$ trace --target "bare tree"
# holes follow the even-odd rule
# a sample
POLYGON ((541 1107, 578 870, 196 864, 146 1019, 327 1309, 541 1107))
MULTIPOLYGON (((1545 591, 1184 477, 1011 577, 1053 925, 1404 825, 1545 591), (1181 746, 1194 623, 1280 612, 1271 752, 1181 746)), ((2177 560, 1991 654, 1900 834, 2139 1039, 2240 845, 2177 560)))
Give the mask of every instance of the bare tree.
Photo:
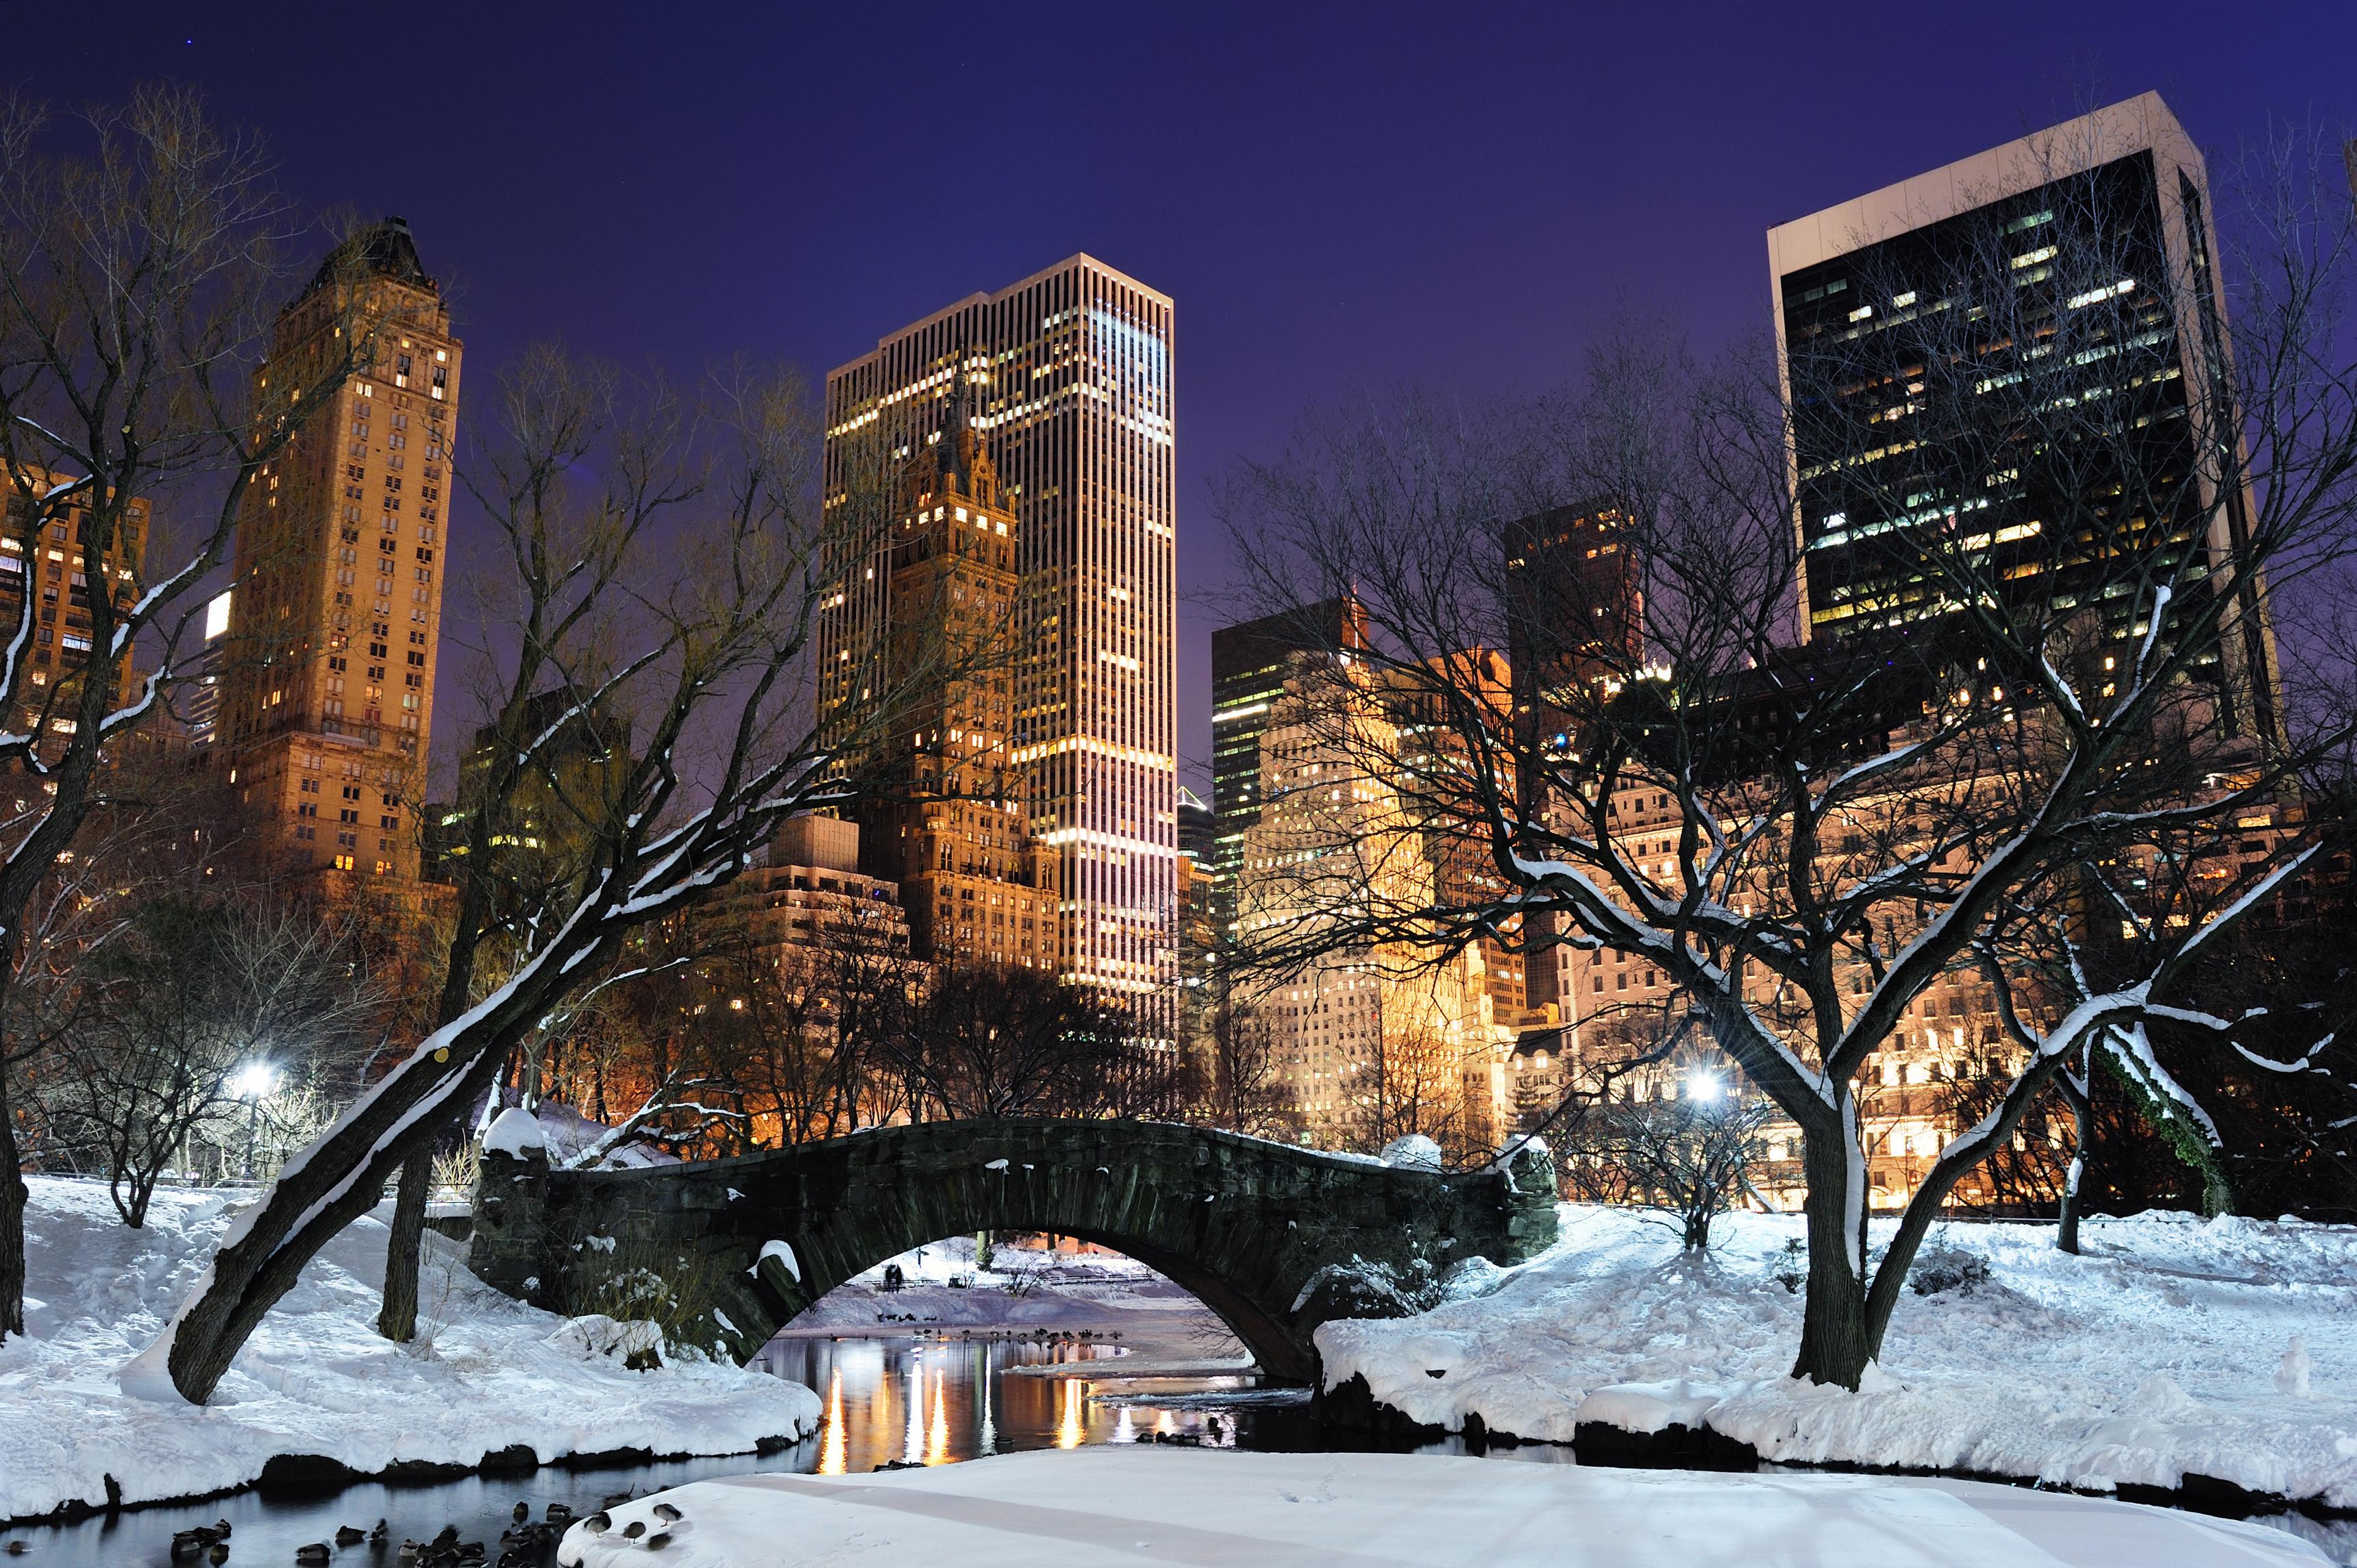
POLYGON ((244 1103, 263 1091, 244 1075, 263 1071, 291 1092, 316 1091, 327 1105, 340 1104, 357 1091, 357 1068, 371 1047, 382 999, 357 957, 348 932, 317 919, 306 908, 165 895, 135 909, 124 930, 90 954, 75 977, 85 996, 39 1084, 50 1136, 70 1154, 93 1155, 126 1225, 140 1227, 157 1181, 192 1139, 233 1140, 254 1111, 244 1103))
POLYGON ((1254 1136, 1290 1141, 1300 1133, 1297 1099, 1284 1079, 1270 1022, 1235 1001, 1233 983, 1225 976, 1215 979, 1212 1010, 1195 1059, 1188 1098, 1191 1113, 1213 1126, 1254 1136))
POLYGON ((1728 1087, 1719 1076, 1698 1070, 1685 1075, 1677 1093, 1665 1099, 1606 1101, 1572 1119, 1555 1151, 1560 1178, 1572 1193, 1589 1201, 1639 1205, 1672 1215, 1686 1251, 1707 1249, 1714 1219, 1751 1196, 1750 1171, 1765 1157, 1765 1133, 1775 1113, 1767 1101, 1728 1087))
MULTIPOLYGON (((1382 746, 1339 728, 1355 775, 1393 780, 1414 813, 1481 843, 1501 886, 1494 897, 1360 901, 1303 940, 1451 950, 1526 922, 1522 942, 1626 953, 1662 972, 1752 1086, 1801 1129, 1810 1274, 1795 1375, 1854 1388, 1876 1353, 1920 1240, 1956 1183, 2003 1145, 2085 1043, 2169 1025, 2230 1038, 2249 1021, 2208 1011, 2182 984, 2208 944, 2285 886, 2314 851, 2298 806, 2299 773, 2350 734, 2345 712, 2288 710, 2275 700, 2268 608, 2344 560, 2357 471, 2357 391, 2337 313, 2348 265, 2348 203, 2305 173, 2238 212, 2249 252, 2229 275, 2202 245, 2149 245, 2150 216, 2109 165, 1953 223, 1900 274, 1861 261, 1854 298, 1778 364, 1742 359, 1714 371, 1634 337, 1598 349, 1582 388, 1533 404, 1475 408, 1418 396, 1312 425, 1289 457, 1241 471, 1222 499, 1262 614, 1356 594, 1370 645, 1351 654, 1364 681, 1403 690, 1456 744, 1382 746), (1929 1158, 1878 1264, 1867 1251, 1867 1108, 1930 994, 1967 984, 1986 995, 2006 1078, 1988 1112, 1929 1158), (2198 903, 2174 903, 2143 868, 2166 857, 2214 873, 2198 903), (1512 650, 1514 700, 1461 675, 1466 650, 1512 650), (2143 924, 2112 953, 2089 944, 2121 923, 2116 893, 2143 924), (2266 810, 2276 825, 2247 854, 2240 823, 2266 810), (1857 587, 1795 601, 1804 560, 1816 583, 1857 587), (1852 576, 1825 578, 1844 543, 1852 576)), ((1268 958, 1306 961, 1277 932, 1268 958)))
POLYGON ((1126 1014, 1088 988, 1066 984, 1044 969, 952 960, 940 963, 926 992, 908 1012, 888 1057, 893 1069, 911 1085, 915 1120, 1114 1113, 1131 1110, 1125 1090, 1144 1064, 1134 1059, 1135 1026, 1126 1014))
POLYGON ((503 671, 497 747, 465 827, 469 857, 481 855, 516 788, 587 714, 622 711, 632 718, 630 752, 581 806, 585 875, 515 923, 517 957, 507 973, 479 990, 469 966, 492 919, 490 890, 464 881, 446 993, 451 1015, 285 1169, 219 1252, 205 1282, 127 1376, 201 1402, 254 1326, 325 1241, 374 1202, 386 1178, 498 1083, 513 1046, 567 997, 624 960, 635 934, 737 875, 788 814, 844 803, 826 766, 833 750, 891 732, 906 682, 874 681, 861 702, 815 728, 808 683, 818 606, 839 585, 830 575, 860 569, 873 520, 818 508, 808 473, 816 446, 808 402, 793 382, 734 376, 716 381, 709 411, 675 417, 657 393, 635 415, 556 355, 534 354, 502 390, 500 453, 473 481, 505 554, 506 633, 483 650, 503 671), (535 728, 522 720, 551 689, 566 701, 535 728))
MULTIPOLYGON (((262 390, 250 380, 271 309, 289 293, 281 246, 295 224, 256 144, 219 131, 188 92, 156 90, 67 124, 20 100, 0 106, 0 477, 7 486, 6 560, 16 584, 0 663, 1 798, 16 801, 0 864, 0 985, 14 983, 25 912, 106 792, 104 759, 157 711, 193 640, 183 636, 199 586, 223 561, 249 484, 294 439, 294 413, 331 392, 374 351, 376 322, 349 318, 328 352, 262 390)), ((0 1337, 22 1329, 24 1190, 5 1078, 0 1078, 0 1337)))

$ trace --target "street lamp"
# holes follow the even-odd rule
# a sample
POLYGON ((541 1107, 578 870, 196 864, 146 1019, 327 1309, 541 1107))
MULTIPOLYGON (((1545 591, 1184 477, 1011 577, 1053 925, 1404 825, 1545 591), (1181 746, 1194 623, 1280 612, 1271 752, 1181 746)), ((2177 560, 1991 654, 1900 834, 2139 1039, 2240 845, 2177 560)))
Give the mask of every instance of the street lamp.
POLYGON ((241 1179, 253 1179, 254 1176, 254 1158, 258 1132, 259 1106, 274 1087, 278 1072, 269 1063, 257 1061, 242 1068, 228 1085, 233 1097, 245 1100, 249 1105, 249 1124, 241 1179))

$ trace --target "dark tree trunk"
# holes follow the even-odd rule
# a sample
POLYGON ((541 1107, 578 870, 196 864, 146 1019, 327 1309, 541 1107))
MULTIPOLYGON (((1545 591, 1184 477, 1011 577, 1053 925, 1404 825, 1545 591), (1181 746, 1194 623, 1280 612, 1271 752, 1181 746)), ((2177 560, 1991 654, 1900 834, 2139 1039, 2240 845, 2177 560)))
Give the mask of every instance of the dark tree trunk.
POLYGON ((2073 1156, 2065 1176, 2058 1210, 2056 1246, 2059 1251, 2074 1255, 2081 1253, 2080 1225, 2083 1192, 2088 1176, 2086 1167, 2092 1150, 2093 1118, 2090 1111, 2094 1078, 2089 1069, 2084 1094, 2079 1091, 2067 1073, 2058 1074, 2056 1080, 2070 1109, 2073 1126, 2073 1156))
POLYGON ((382 1300, 378 1326, 381 1336, 395 1343, 409 1343, 414 1338, 424 1229, 431 1178, 431 1144, 426 1150, 403 1163, 388 1243, 382 1300))
POLYGON ((1853 1169, 1857 1133, 1845 1117, 1834 1115, 1805 1130, 1803 1146, 1809 1271, 1804 1299, 1803 1336, 1792 1376, 1856 1391, 1874 1353, 1867 1319, 1864 1262, 1866 1192, 1850 1190, 1866 1181, 1865 1161, 1859 1156, 1853 1169))
MULTIPOLYGON (((268 1309, 295 1286, 305 1265, 323 1245, 379 1202, 384 1183, 410 1158, 425 1159, 438 1130, 439 1121, 400 1125, 404 1112, 426 1087, 422 1081, 410 1092, 381 1096, 349 1122, 320 1139, 296 1173, 283 1173, 267 1195, 253 1230, 217 1252, 209 1286, 182 1308, 160 1347, 170 1381, 190 1403, 203 1403, 268 1309)), ((504 1050, 482 1050, 445 1083, 451 1103, 462 1104, 491 1087, 504 1050)), ((487 1031, 500 1031, 503 1021, 489 1021, 487 1031)), ((506 1026, 521 1028, 520 1017, 506 1026)))
POLYGON ((28 1192, 21 1174, 21 1158, 16 1138, 13 1115, 6 1090, 5 1069, 0 1069, 0 1339, 25 1333, 24 1304, 27 1264, 24 1219, 28 1192))

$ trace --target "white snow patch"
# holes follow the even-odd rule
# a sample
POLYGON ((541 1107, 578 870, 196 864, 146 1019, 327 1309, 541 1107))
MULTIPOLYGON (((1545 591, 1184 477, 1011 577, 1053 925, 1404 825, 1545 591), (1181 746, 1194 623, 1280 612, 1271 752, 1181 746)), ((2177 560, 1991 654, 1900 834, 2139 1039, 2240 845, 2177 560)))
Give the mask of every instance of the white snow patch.
POLYGON ((1437 1171, 1443 1168, 1446 1161, 1440 1145, 1429 1136, 1411 1133, 1393 1140, 1382 1151, 1381 1158, 1386 1165, 1437 1171))
POLYGON ((1753 1568, 1766 1562, 1824 1568, 1971 1568, 2036 1563, 2047 1568, 2148 1568, 2154 1564, 2236 1563, 2245 1568, 2309 1568, 2327 1560, 2306 1543, 2262 1526, 2128 1504, 1972 1482, 1881 1476, 1786 1474, 1734 1475, 1598 1468, 1415 1455, 1179 1452, 1135 1445, 1091 1445, 914 1470, 840 1477, 754 1474, 696 1483, 614 1507, 603 1534, 575 1524, 558 1548, 566 1568, 634 1568, 651 1561, 644 1546, 622 1534, 633 1523, 668 1534, 661 1557, 667 1568, 770 1568, 789 1542, 793 1561, 955 1563, 973 1568, 1100 1568, 1111 1562, 1236 1564, 1480 1564, 1483 1568, 1753 1568), (664 1504, 680 1516, 663 1525, 653 1511, 664 1504))
POLYGON ((397 1348, 375 1334, 389 1208, 353 1223, 316 1258, 240 1354, 208 1407, 190 1407, 166 1385, 149 1401, 118 1384, 117 1373, 178 1307, 250 1193, 159 1190, 142 1230, 121 1226, 102 1184, 28 1176, 28 1334, 0 1342, 0 1518, 46 1512, 70 1499, 103 1504, 105 1476, 119 1479, 127 1503, 205 1492, 250 1482, 276 1454, 320 1454, 368 1473, 400 1460, 474 1463, 488 1452, 526 1444, 544 1459, 632 1444, 668 1454, 748 1452, 762 1437, 803 1435, 816 1428, 820 1402, 800 1384, 695 1357, 642 1373, 624 1369, 619 1356, 589 1355, 580 1324, 511 1300, 481 1284, 463 1267, 464 1248, 431 1231, 425 1236, 421 1345, 397 1348))
POLYGON ((782 1240, 774 1239, 765 1242, 759 1252, 759 1261, 776 1257, 796 1283, 801 1281, 802 1274, 796 1256, 790 1244, 782 1240))
POLYGON ((530 1112, 515 1106, 500 1112, 483 1134, 484 1152, 521 1158, 528 1152, 546 1152, 546 1144, 539 1120, 530 1112))
POLYGON ((2085 1222, 2083 1257, 2055 1252, 2051 1226, 2001 1224, 1946 1226, 1934 1240, 1987 1261, 1990 1283, 1924 1296, 1902 1293, 1878 1361, 1857 1393, 1792 1380, 1803 1300, 1775 1277, 1792 1269, 1799 1216, 1746 1214, 1722 1217, 1706 1258, 1682 1257, 1676 1235, 1635 1210, 1563 1205, 1559 1243, 1535 1260, 1482 1281, 1482 1293, 1405 1319, 1332 1321, 1317 1330, 1329 1385, 1361 1374, 1376 1398, 1419 1422, 1459 1430, 1477 1412, 1491 1432, 1569 1443, 1579 1420, 1605 1420, 1642 1432, 1676 1418, 1750 1444, 1772 1461, 1872 1464, 2000 1475, 2098 1491, 2134 1482, 2173 1488, 2191 1474, 2337 1508, 2357 1505, 2357 1228, 2158 1214, 2085 1222))

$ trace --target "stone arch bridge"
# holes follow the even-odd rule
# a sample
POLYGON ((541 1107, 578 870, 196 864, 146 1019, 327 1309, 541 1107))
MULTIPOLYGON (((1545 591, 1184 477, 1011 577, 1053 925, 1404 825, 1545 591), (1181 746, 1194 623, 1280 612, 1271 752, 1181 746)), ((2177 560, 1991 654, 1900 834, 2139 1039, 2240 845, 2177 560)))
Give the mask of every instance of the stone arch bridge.
POLYGON ((662 1320, 674 1341, 705 1345, 744 1361, 780 1326, 847 1279, 898 1253, 948 1237, 987 1230, 1046 1230, 1110 1246, 1163 1273, 1221 1316, 1275 1380, 1312 1381, 1317 1368, 1312 1331, 1329 1317, 1403 1315, 1433 1302, 1440 1277, 1470 1257, 1517 1262, 1554 1240, 1555 1174, 1543 1144, 1527 1144, 1505 1164, 1451 1176, 1172 1123, 1041 1119, 956 1121, 889 1127, 732 1159, 613 1171, 552 1171, 538 1155, 486 1154, 476 1196, 469 1262, 495 1288, 557 1312, 662 1320))

